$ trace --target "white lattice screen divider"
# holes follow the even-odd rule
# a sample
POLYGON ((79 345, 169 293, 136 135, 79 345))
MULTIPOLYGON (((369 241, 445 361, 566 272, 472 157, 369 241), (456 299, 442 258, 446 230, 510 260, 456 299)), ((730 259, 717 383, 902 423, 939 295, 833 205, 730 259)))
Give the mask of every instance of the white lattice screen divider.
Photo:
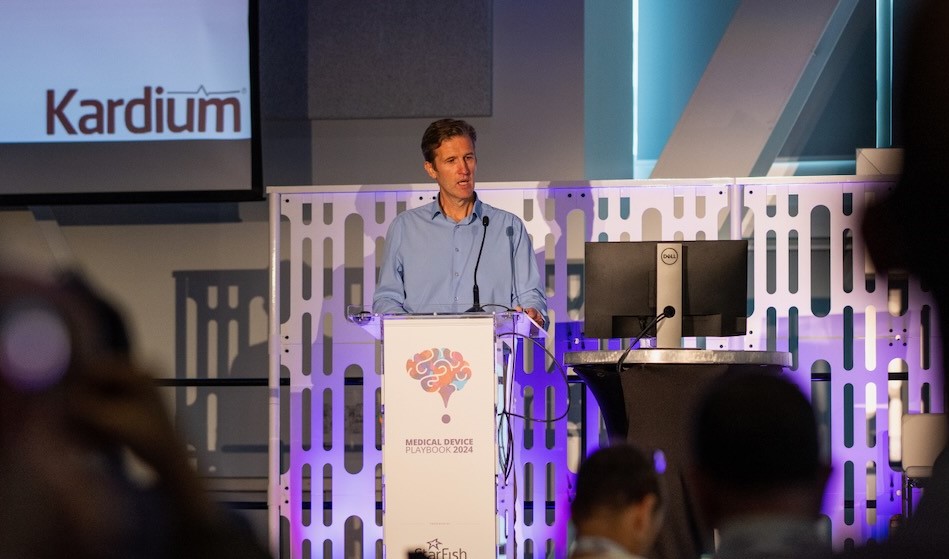
MULTIPOLYGON (((887 313, 887 277, 864 275, 867 265, 859 225, 866 202, 892 186, 892 180, 851 177, 790 177, 786 178, 552 183, 478 183, 483 200, 522 217, 532 238, 538 263, 546 277, 552 322, 546 346, 557 361, 526 343, 516 373, 517 412, 537 418, 556 417, 573 401, 558 371, 564 351, 598 348, 603 342, 582 339, 582 312, 575 305, 583 241, 748 238, 752 247, 754 304, 747 337, 697 340, 709 348, 791 351, 795 363, 789 372, 813 399, 834 469, 824 509, 835 546, 883 537, 890 517, 899 512, 899 472, 889 458, 898 442, 899 411, 942 411, 941 361, 934 318, 925 319, 932 301, 914 280, 908 281, 907 312, 898 318, 887 313), (929 338, 928 366, 923 368, 920 347, 922 336, 929 338)), ((380 428, 378 403, 381 385, 379 348, 369 334, 344 319, 348 304, 369 306, 386 229, 397 212, 424 204, 435 196, 434 184, 322 187, 271 188, 271 398, 276 398, 280 372, 290 379, 290 402, 272 402, 272 420, 289 416, 289 450, 280 466, 272 457, 271 530, 283 525, 285 557, 381 557, 380 428), (280 319, 281 297, 290 314, 280 319)), ((515 425, 516 518, 507 548, 510 557, 562 557, 566 554, 569 498, 577 455, 601 444, 601 425, 594 399, 588 395, 586 413, 554 424, 515 425)))
POLYGON ((835 545, 841 546, 847 539, 859 543, 885 537, 891 517, 900 512, 899 434, 901 412, 944 411, 940 348, 931 298, 912 278, 906 286, 905 314, 894 316, 887 310, 890 297, 886 275, 869 275, 869 287, 866 271, 871 270, 859 225, 868 202, 884 194, 893 182, 852 179, 817 178, 793 183, 760 179, 743 181, 744 202, 755 223, 755 314, 765 307, 773 312, 779 325, 777 349, 791 349, 794 361, 792 368, 803 388, 809 389, 815 407, 825 414, 824 428, 835 469, 824 501, 835 545), (826 285, 828 301, 818 316, 810 306, 815 287, 808 278, 815 276, 826 285), (759 256, 771 235, 775 243, 774 263, 764 262, 759 256), (823 243, 827 243, 826 270, 811 270, 823 243), (796 242, 798 274, 791 274, 788 256, 796 242), (925 338, 928 343, 928 366, 924 367, 921 346, 925 338), (773 293, 766 288, 769 274, 775 279, 773 293))

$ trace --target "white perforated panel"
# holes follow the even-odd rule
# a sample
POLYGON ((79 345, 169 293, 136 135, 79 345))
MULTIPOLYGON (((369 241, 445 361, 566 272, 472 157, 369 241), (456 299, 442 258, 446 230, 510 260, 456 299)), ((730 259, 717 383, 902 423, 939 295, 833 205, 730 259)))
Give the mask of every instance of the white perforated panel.
MULTIPOLYGON (((902 283, 874 273, 863 248, 859 225, 865 204, 892 186, 889 181, 843 177, 689 181, 610 181, 569 184, 526 183, 478 185, 482 199, 522 217, 532 237, 538 264, 545 273, 552 325, 546 351, 526 343, 516 368, 517 413, 537 418, 557 418, 571 405, 568 419, 552 423, 514 422, 515 521, 508 531, 508 557, 565 557, 570 489, 578 455, 605 442, 595 403, 576 382, 568 389, 559 367, 564 352, 598 348, 602 342, 582 339, 582 245, 587 240, 638 240, 749 239, 753 264, 753 308, 747 337, 689 340, 709 348, 791 351, 794 360, 790 373, 812 398, 834 470, 824 508, 834 545, 885 537, 890 517, 899 512, 899 416, 906 411, 943 411, 941 365, 930 298, 913 279, 902 283)), ((272 489, 271 505, 288 531, 290 557, 381 557, 380 420, 378 405, 381 382, 379 352, 375 339, 344 318, 349 304, 369 307, 387 226, 397 212, 429 202, 436 193, 432 185, 271 189, 273 262, 284 262, 273 270, 271 316, 278 316, 281 297, 290 312, 281 318, 272 363, 290 378, 290 400, 279 402, 289 420, 289 455, 272 489)))

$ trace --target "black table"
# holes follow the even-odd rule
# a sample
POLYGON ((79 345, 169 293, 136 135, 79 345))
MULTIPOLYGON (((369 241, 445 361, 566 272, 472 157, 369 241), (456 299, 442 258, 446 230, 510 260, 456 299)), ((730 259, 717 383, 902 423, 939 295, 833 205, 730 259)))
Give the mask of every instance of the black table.
POLYGON ((711 380, 729 371, 745 370, 778 373, 791 364, 791 354, 783 352, 686 349, 657 349, 632 350, 627 354, 621 373, 617 372, 616 364, 623 352, 610 350, 567 352, 564 357, 565 365, 571 366, 590 389, 600 408, 611 441, 628 441, 648 451, 661 451, 665 460, 666 501, 667 505, 664 523, 651 556, 656 559, 697 559, 703 554, 713 552, 713 532, 702 520, 685 474, 689 459, 688 432, 691 414, 696 399, 711 380))

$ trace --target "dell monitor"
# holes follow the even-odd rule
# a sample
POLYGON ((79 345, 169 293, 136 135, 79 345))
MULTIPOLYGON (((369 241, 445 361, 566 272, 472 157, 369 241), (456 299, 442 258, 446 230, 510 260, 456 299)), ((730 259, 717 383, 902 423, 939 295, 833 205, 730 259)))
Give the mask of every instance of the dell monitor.
POLYGON ((618 338, 658 337, 657 347, 680 347, 680 337, 720 337, 745 335, 748 310, 748 240, 707 240, 703 241, 677 241, 585 242, 584 269, 584 333, 585 338, 613 339, 618 338), (671 306, 672 317, 655 320, 671 306), (664 339, 663 328, 669 333, 664 339))

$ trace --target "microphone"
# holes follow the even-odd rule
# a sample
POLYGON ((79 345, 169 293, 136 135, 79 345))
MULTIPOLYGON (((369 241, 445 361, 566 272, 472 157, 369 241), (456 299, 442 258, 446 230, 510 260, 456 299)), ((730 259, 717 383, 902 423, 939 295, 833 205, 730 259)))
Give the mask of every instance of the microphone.
POLYGON ((676 312, 674 307, 668 305, 664 307, 663 311, 650 321, 634 339, 630 343, 618 361, 616 368, 617 373, 621 373, 623 364, 634 344, 641 340, 650 329, 663 319, 674 317, 676 312))
POLYGON ((479 251, 474 270, 473 299, 473 306, 465 312, 484 312, 484 310, 480 303, 479 287, 477 281, 477 272, 486 236, 486 230, 489 224, 489 220, 488 216, 483 216, 482 220, 483 228, 483 233, 482 240, 479 251))

